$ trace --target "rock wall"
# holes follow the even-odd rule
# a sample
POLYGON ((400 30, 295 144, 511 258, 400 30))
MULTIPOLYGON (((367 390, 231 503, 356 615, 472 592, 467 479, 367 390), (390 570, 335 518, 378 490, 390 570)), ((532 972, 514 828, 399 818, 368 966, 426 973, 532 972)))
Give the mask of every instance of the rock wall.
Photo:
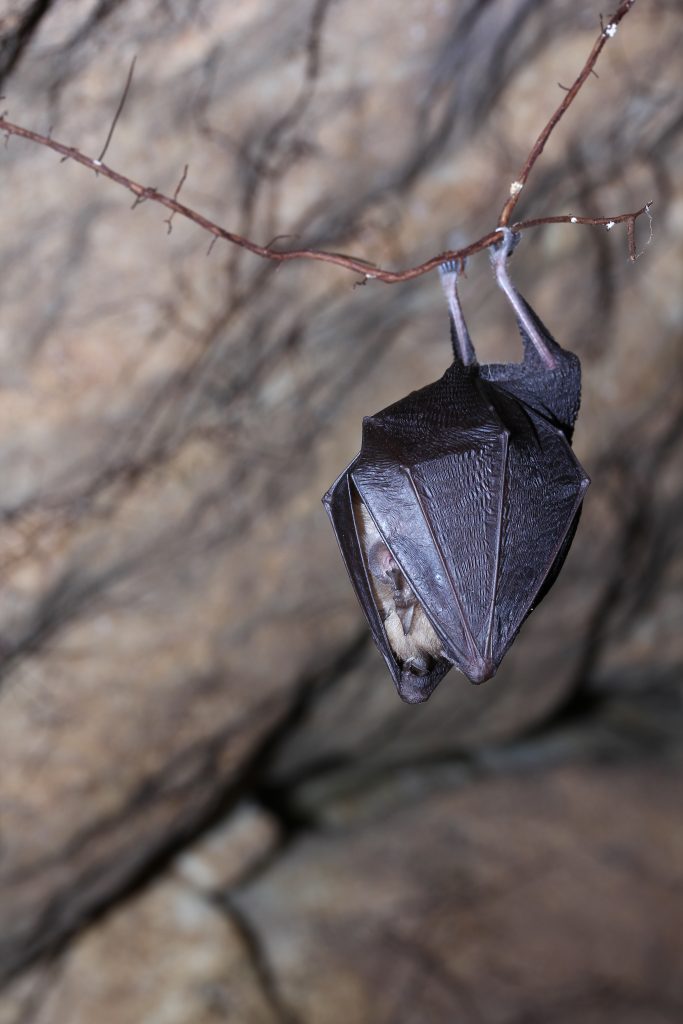
MULTIPOLYGON (((498 676, 480 688, 451 673, 426 706, 402 706, 361 619, 319 497, 358 449, 361 418, 441 374, 449 353, 447 319, 434 274, 401 285, 354 288, 354 276, 325 264, 270 265, 210 237, 149 202, 136 205, 110 182, 15 137, 0 149, 0 920, 0 1024, 201 1024, 205 1022, 562 1024, 567 1021, 672 1024, 683 1016, 680 965, 681 574, 683 403, 681 265, 683 113, 680 67, 683 21, 676 1, 636 5, 535 168, 519 216, 617 214, 654 199, 654 234, 639 222, 640 260, 630 264, 623 228, 546 227, 527 234, 514 257, 514 276, 559 340, 583 359, 584 392, 575 450, 593 478, 573 551, 553 592, 526 625, 498 676)), ((9 118, 98 156, 134 56, 135 79, 106 156, 107 164, 172 195, 188 164, 180 198, 207 216, 263 243, 278 235, 401 268, 488 232, 537 132, 586 57, 598 24, 598 2, 507 0, 298 0, 289 4, 254 0, 4 0, 0 10, 0 84, 9 118)), ((517 358, 516 328, 481 255, 470 260, 461 292, 480 360, 517 358)))

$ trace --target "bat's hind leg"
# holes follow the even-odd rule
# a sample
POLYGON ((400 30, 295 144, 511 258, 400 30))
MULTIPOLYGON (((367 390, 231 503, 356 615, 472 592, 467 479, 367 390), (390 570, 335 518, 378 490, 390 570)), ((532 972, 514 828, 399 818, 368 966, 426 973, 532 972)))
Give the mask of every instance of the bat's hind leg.
POLYGON ((535 319, 530 315, 530 309, 511 281, 508 271, 508 260, 521 236, 507 227, 499 227, 498 231, 503 233, 503 240, 490 248, 490 257, 498 284, 510 302, 521 325, 546 368, 552 371, 556 366, 556 358, 538 329, 535 319))
MULTIPOLYGON (((450 318, 452 343, 455 357, 467 366, 476 364, 476 357, 469 333, 465 321, 457 290, 457 281, 459 270, 459 261, 446 261, 439 268, 442 287, 448 303, 450 318)), ((465 264, 460 263, 460 268, 465 264)))

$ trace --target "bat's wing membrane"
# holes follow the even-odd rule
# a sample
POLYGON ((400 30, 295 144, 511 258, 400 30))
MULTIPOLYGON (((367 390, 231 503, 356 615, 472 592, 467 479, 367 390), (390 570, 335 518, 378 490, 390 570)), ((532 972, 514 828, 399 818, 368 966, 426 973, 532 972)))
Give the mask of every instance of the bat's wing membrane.
MULTIPOLYGON (((446 577, 451 597, 451 608, 460 620, 463 640, 451 626, 446 650, 471 680, 477 682, 489 678, 496 669, 488 639, 491 632, 497 588, 501 542, 500 526, 505 489, 509 440, 507 431, 502 428, 485 436, 470 437, 470 446, 463 450, 461 444, 445 452, 440 459, 420 463, 411 469, 411 482, 419 501, 427 528, 440 563, 438 570, 446 577)), ((443 621, 442 608, 433 608, 432 615, 443 621)))
POLYGON ((493 659, 499 664, 517 634, 525 618, 550 588, 564 561, 576 528, 583 498, 589 481, 561 431, 532 409, 526 408, 517 412, 518 423, 511 431, 507 460, 505 508, 500 523, 500 556, 489 643, 493 659))
POLYGON ((476 583, 467 581, 469 553, 474 551, 472 571, 490 578, 495 571, 487 544, 487 533, 494 534, 495 522, 486 523, 479 510, 472 517, 466 501, 477 503, 478 495, 465 489, 457 479, 457 473, 464 470, 494 477, 504 457, 504 440, 491 437, 483 452, 479 450, 475 459, 464 454, 445 453, 423 464, 412 466, 361 459, 352 475, 364 502, 440 638, 446 655, 472 678, 487 678, 491 673, 486 664, 480 662, 476 638, 483 612, 476 583))

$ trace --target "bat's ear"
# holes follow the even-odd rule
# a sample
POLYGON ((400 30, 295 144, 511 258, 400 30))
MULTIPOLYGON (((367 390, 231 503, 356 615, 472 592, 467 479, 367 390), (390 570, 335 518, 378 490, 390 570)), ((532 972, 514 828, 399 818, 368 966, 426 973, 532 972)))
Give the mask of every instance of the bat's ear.
POLYGON ((459 273, 464 270, 465 262, 453 260, 442 263, 439 268, 442 287, 447 300, 449 310, 451 337, 455 362, 467 366, 476 365, 477 360, 461 307, 457 290, 457 281, 459 273))

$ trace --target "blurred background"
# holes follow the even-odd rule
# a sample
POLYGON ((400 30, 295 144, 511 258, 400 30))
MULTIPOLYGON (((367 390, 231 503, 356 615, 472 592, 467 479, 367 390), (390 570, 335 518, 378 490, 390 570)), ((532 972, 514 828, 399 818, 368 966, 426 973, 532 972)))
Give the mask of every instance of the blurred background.
MULTIPOLYGON (((683 334, 683 14, 678 0, 641 0, 625 20, 531 176, 518 216, 620 214, 653 200, 654 234, 638 222, 639 261, 629 263, 625 228, 545 227, 526 234, 514 257, 512 275, 560 342, 581 356, 585 388, 574 448, 593 479, 571 555, 554 590, 527 624, 496 678, 477 688, 453 671, 423 706, 401 705, 357 605, 319 498, 359 449, 361 418, 442 374, 450 359, 447 317, 435 273, 401 285, 354 287, 354 274, 321 263, 270 265, 211 237, 164 212, 48 151, 11 137, 0 154, 0 1024, 597 1024, 667 1024, 683 1020, 681 771, 683 334)), ((98 156, 135 56, 135 78, 105 162, 171 195, 189 164, 180 199, 221 224, 257 239, 350 252, 396 269, 488 232, 539 130, 582 65, 599 28, 599 0, 240 0, 0 0, 0 90, 10 119, 98 156)), ((516 327, 482 254, 471 260, 460 292, 480 361, 520 358, 516 327)))

